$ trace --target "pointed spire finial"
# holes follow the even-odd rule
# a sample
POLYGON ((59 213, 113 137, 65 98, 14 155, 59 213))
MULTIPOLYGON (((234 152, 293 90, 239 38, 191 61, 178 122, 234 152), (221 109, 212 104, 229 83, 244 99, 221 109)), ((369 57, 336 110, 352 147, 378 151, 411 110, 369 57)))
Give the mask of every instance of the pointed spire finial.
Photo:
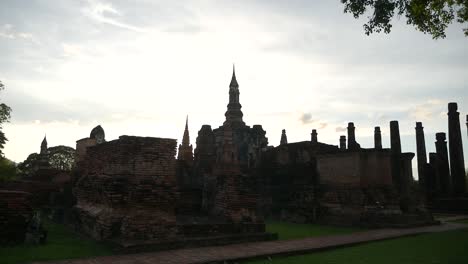
POLYGON ((186 123, 184 133, 183 132, 182 144, 179 145, 178 154, 177 160, 184 160, 188 162, 193 160, 193 152, 192 145, 190 145, 190 140, 188 126, 188 114, 186 117, 186 123))
POLYGON ((233 63, 233 70, 231 82, 229 86, 232 87, 238 88, 239 87, 238 83, 236 79, 235 70, 235 66, 233 63))

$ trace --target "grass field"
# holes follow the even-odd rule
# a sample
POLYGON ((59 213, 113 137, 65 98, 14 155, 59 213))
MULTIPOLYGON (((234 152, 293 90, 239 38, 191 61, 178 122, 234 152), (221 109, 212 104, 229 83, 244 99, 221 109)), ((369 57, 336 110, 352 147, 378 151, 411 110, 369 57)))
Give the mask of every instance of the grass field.
POLYGON ((383 264, 392 264, 396 263, 401 264, 464 264, 468 263, 468 229, 428 234, 369 243, 350 247, 289 257, 274 257, 270 260, 262 259, 256 261, 244 262, 244 264, 271 264, 275 263, 288 264, 319 263, 322 264, 335 264, 339 263, 352 264, 372 264, 376 263, 383 264))
POLYGON ((468 219, 461 219, 463 220, 457 220, 453 222, 459 223, 468 224, 468 219))
POLYGON ((53 260, 104 255, 108 255, 112 254, 110 248, 99 244, 90 239, 82 237, 66 229, 64 226, 46 222, 45 225, 48 232, 48 236, 47 243, 43 245, 23 245, 11 247, 0 247, 0 264, 27 263, 33 261, 53 260))
MULTIPOLYGON (((409 264, 430 263, 443 263, 464 264, 468 263, 468 229, 415 236, 371 243, 350 247, 290 257, 274 257, 272 261, 264 260, 245 262, 250 264, 271 263, 293 264, 304 263, 344 263, 348 264, 359 263, 405 263, 409 264)), ((112 254, 110 248, 74 233, 60 225, 50 223, 46 223, 49 235, 47 244, 38 246, 28 245, 0 248, 0 264, 26 263, 33 261, 53 260, 108 255, 112 254)), ((269 221, 267 225, 267 231, 278 233, 280 239, 290 239, 317 236, 344 234, 362 231, 364 229, 323 226, 310 224, 298 224, 269 221)), ((465 224, 468 220, 463 220, 465 224)))
POLYGON ((267 232, 274 233, 278 233, 278 240, 292 239, 308 237, 321 236, 343 234, 347 234, 355 232, 363 231, 366 229, 353 228, 328 226, 312 224, 300 224, 283 222, 273 221, 268 221, 266 224, 266 228, 267 232))

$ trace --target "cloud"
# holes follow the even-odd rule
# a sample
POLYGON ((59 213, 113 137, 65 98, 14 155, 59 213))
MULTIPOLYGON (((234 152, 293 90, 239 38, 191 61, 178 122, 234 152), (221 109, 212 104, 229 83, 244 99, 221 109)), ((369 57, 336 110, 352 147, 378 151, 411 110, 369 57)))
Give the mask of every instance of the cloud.
POLYGON ((312 119, 312 114, 310 113, 303 113, 300 118, 300 120, 302 123, 303 124, 309 124, 314 122, 316 121, 312 119))
POLYGON ((122 12, 116 9, 112 4, 93 0, 88 0, 88 6, 83 9, 83 13, 87 16, 96 21, 102 23, 107 24, 137 32, 145 32, 146 29, 129 24, 119 21, 118 18, 122 17, 122 12))
POLYGON ((80 55, 82 51, 82 47, 78 45, 74 44, 72 44, 62 43, 62 45, 65 57, 66 56, 71 56, 80 55))
POLYGON ((0 29, 0 37, 6 38, 9 39, 21 39, 26 40, 32 42, 36 44, 40 44, 38 40, 35 39, 31 33, 19 32, 15 31, 14 26, 10 24, 4 24, 0 29))
POLYGON ((428 100, 424 103, 417 105, 409 110, 409 116, 412 118, 416 119, 418 121, 429 121, 434 119, 435 118, 439 118, 442 113, 441 111, 446 103, 440 100, 436 99, 432 99, 428 100))
MULTIPOLYGON (((23 1, 8 0, 0 2, 0 79, 7 84, 5 103, 13 107, 13 117, 7 154, 21 156, 37 149, 24 140, 38 135, 39 144, 44 132, 25 126, 36 119, 45 127, 57 121, 64 123, 78 119, 80 126, 95 121, 121 124, 108 129, 109 133, 122 134, 162 135, 160 131, 167 131, 167 137, 180 136, 183 129, 185 114, 190 113, 194 132, 204 123, 215 127, 223 122, 232 62, 237 63, 245 121, 249 124, 262 124, 272 142, 279 142, 281 128, 287 128, 290 141, 303 140, 311 128, 320 129, 321 141, 337 143, 338 133, 346 133, 345 123, 354 121, 361 135, 371 136, 374 125, 381 125, 383 133, 388 130, 388 120, 400 120, 402 137, 406 132, 414 142, 414 115, 429 119, 435 113, 439 115, 424 124, 428 134, 446 129, 446 106, 425 105, 430 98, 437 98, 445 103, 455 100, 459 103, 461 113, 466 113, 468 98, 466 91, 468 51, 465 37, 459 38, 450 33, 443 41, 434 41, 402 23, 395 24, 392 34, 365 36, 362 30, 363 22, 343 13, 343 5, 338 1, 310 1, 302 0, 280 1, 252 0, 230 1, 125 1, 121 0, 41 1, 23 1), (41 41, 42 46, 31 45, 34 38, 41 41), (147 124, 162 126, 154 130, 148 129, 147 124), (128 125, 137 117, 138 126, 128 125)), ((77 128, 66 129, 58 125, 46 129, 63 135, 63 140, 72 142, 79 137, 69 133, 77 128)))
POLYGON ((8 90, 7 104, 13 109, 11 122, 19 124, 35 122, 44 124, 56 122, 74 122, 87 123, 95 121, 119 121, 140 118, 148 118, 140 113, 136 114, 129 109, 117 108, 111 108, 98 103, 94 103, 88 100, 76 99, 65 99, 61 102, 54 102, 37 96, 29 95, 19 91, 8 90))
POLYGON ((302 114, 299 119, 303 125, 310 124, 314 124, 317 128, 318 129, 323 129, 327 127, 329 123, 319 120, 312 119, 312 114, 310 113, 302 113, 302 114))
POLYGON ((336 127, 335 131, 338 132, 343 132, 347 131, 347 128, 345 127, 336 127))

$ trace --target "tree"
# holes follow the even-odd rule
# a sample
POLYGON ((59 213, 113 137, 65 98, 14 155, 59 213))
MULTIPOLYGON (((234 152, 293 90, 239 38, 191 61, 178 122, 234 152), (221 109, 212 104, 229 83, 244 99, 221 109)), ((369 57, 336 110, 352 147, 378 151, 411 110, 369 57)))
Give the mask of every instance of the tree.
POLYGON ((31 153, 27 158, 27 159, 17 165, 19 175, 21 176, 19 177, 32 176, 34 172, 34 166, 39 159, 39 154, 35 153, 31 153))
POLYGON ((0 157, 0 182, 4 181, 13 180, 16 176, 16 167, 15 163, 6 158, 0 157))
MULTIPOLYGON (((368 35, 377 32, 390 33, 392 25, 391 21, 395 14, 406 17, 408 25, 413 25, 418 30, 426 34, 432 35, 433 39, 446 38, 445 31, 448 25, 455 20, 460 23, 468 23, 468 0, 340 0, 344 5, 344 13, 352 13, 355 18, 358 18, 369 10, 373 14, 369 17, 369 21, 364 26, 365 33, 368 35)), ((463 29, 465 36, 468 36, 468 26, 463 29)))
POLYGON ((55 147, 48 148, 47 154, 48 154, 49 163, 51 167, 59 170, 63 170, 70 171, 72 168, 74 164, 75 160, 75 149, 72 148, 67 146, 60 145, 55 147))
MULTIPOLYGON (((70 147, 62 145, 48 148, 46 154, 46 158, 51 168, 59 170, 63 170, 68 171, 72 170, 75 160, 75 150, 70 147)), ((45 158, 37 153, 31 153, 24 161, 18 164, 17 168, 20 176, 25 177, 34 175, 35 165, 41 162, 45 158)))
MULTIPOLYGON (((9 121, 10 117, 11 109, 10 107, 3 103, 0 103, 0 157, 3 157, 3 153, 2 151, 7 140, 7 139, 3 131, 3 127, 2 124, 9 121)), ((0 93, 3 89, 4 91, 4 86, 2 82, 0 80, 0 93)))

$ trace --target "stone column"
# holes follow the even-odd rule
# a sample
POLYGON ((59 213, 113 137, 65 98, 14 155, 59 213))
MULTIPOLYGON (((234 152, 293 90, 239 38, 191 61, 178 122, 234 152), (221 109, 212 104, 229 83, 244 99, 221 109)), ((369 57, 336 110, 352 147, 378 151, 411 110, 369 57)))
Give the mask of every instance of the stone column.
POLYGON ((412 160, 416 154, 408 152, 406 152, 401 154, 400 159, 400 175, 401 179, 400 188, 400 209, 404 212, 408 212, 414 210, 414 204, 411 198, 410 193, 410 188, 413 181, 414 181, 412 173, 412 160))
POLYGON ((395 153, 401 154, 401 143, 399 130, 399 126, 398 121, 390 121, 390 138, 391 150, 394 154, 395 153))
POLYGON ((436 197, 439 193, 440 192, 439 188, 440 186, 439 181, 438 181, 440 177, 437 173, 438 171, 437 167, 438 163, 438 158, 436 153, 431 152, 430 154, 429 152, 429 162, 426 166, 426 194, 429 200, 431 200, 436 197))
POLYGON ((381 135, 381 131, 379 126, 376 126, 374 130, 374 145, 375 149, 382 149, 382 142, 381 135))
POLYGON ((351 150, 355 150, 360 149, 360 145, 356 142, 355 137, 355 130, 354 123, 349 121, 347 129, 348 135, 348 149, 351 150))
POLYGON ((317 136, 318 135, 316 129, 313 129, 311 135, 311 142, 312 144, 316 144, 318 143, 317 136))
POLYGON ((435 143, 437 156, 436 177, 436 187, 435 191, 443 196, 447 196, 451 191, 450 177, 448 157, 446 137, 445 133, 439 132, 441 133, 436 133, 436 141, 435 143))
POLYGON ((340 144, 340 149, 342 150, 346 150, 346 137, 347 136, 343 135, 339 137, 341 138, 339 140, 340 144))
POLYGON ((400 173, 401 165, 401 145, 398 121, 390 121, 390 142, 391 148, 392 178, 394 183, 398 190, 401 191, 401 177, 400 173))
POLYGON ((416 142, 417 154, 418 176, 418 182, 420 187, 424 190, 426 185, 425 184, 425 169, 427 162, 427 161, 424 132, 423 127, 421 122, 416 122, 416 142))
POLYGON ((468 115, 466 115, 466 121, 467 133, 467 137, 468 135, 468 115))
POLYGON ((452 180, 452 189, 455 196, 463 195, 466 191, 466 180, 464 160, 462 142, 460 125, 459 114, 457 110, 457 103, 452 102, 448 104, 448 122, 449 130, 448 128, 449 143, 450 165, 451 174, 452 180))

